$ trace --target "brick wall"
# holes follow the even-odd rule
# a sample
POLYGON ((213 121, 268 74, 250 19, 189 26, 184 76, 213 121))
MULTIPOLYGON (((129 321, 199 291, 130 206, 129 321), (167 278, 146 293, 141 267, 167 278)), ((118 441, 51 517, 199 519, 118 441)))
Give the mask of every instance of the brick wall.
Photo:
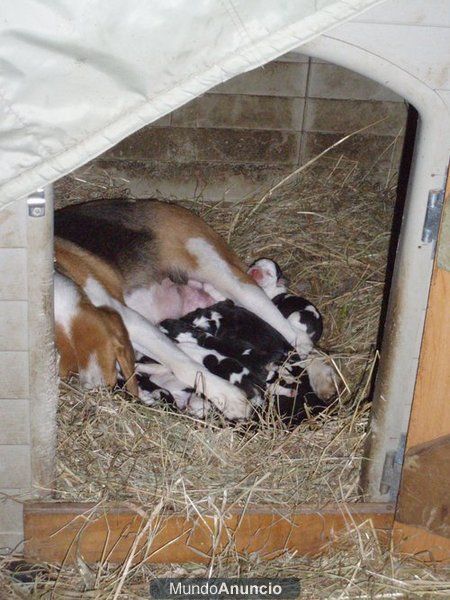
POLYGON ((324 166, 341 158, 340 167, 348 170, 357 163, 372 177, 384 181, 397 170, 407 109, 402 99, 386 88, 351 71, 295 53, 291 53, 265 66, 235 78, 124 140, 89 166, 89 170, 104 169, 112 176, 122 177, 134 196, 190 197, 202 194, 211 199, 238 199, 270 184, 331 145, 345 135, 386 117, 384 121, 350 139, 330 154, 324 166))

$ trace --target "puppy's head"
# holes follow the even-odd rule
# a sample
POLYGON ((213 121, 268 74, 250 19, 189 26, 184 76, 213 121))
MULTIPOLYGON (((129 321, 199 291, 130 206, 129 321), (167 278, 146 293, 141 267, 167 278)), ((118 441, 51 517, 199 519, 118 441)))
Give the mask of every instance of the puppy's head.
POLYGON ((265 258, 261 258, 252 263, 247 272, 266 293, 271 298, 272 298, 281 293, 286 292, 288 283, 279 266, 275 261, 265 258))

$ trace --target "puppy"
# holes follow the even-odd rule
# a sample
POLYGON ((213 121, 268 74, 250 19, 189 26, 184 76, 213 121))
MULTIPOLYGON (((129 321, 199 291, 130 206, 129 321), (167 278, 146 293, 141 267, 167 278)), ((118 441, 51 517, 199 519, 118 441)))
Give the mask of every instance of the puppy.
POLYGON ((284 316, 291 324, 296 331, 305 331, 314 343, 318 343, 323 331, 323 326, 322 317, 319 311, 312 303, 301 297, 288 293, 287 282, 279 266, 275 261, 265 258, 256 260, 249 268, 248 272, 262 288, 284 316))

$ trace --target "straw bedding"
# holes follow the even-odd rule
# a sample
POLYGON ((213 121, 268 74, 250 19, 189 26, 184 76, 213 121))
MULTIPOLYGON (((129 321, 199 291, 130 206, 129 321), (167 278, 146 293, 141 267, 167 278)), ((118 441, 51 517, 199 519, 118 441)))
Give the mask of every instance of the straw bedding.
MULTIPOLYGON (((63 500, 104 502, 128 499, 150 513, 157 505, 159 513, 193 514, 204 511, 222 516, 226 506, 248 508, 257 503, 283 508, 305 503, 321 504, 330 501, 359 499, 358 478, 370 409, 368 396, 376 359, 375 345, 385 276, 386 259, 395 193, 394 185, 383 188, 364 180, 352 164, 351 172, 345 169, 345 160, 308 170, 273 192, 235 204, 224 201, 212 205, 200 198, 184 202, 215 228, 247 263, 263 255, 276 259, 290 280, 291 290, 307 297, 321 309, 326 327, 320 345, 328 351, 341 377, 340 395, 325 413, 306 420, 293 431, 288 431, 271 411, 257 427, 245 425, 230 428, 216 414, 203 423, 160 407, 145 407, 124 393, 105 390, 85 392, 74 382, 62 383, 58 422, 59 432, 55 497, 63 500)), ((76 567, 57 568, 46 564, 34 584, 36 597, 73 598, 148 598, 148 582, 157 575, 256 576, 301 577, 304 598, 404 598, 450 596, 449 572, 444 570, 437 572, 416 562, 395 559, 379 545, 369 522, 348 532, 339 547, 313 560, 285 554, 270 562, 260 562, 257 556, 237 557, 231 548, 205 568, 197 565, 159 566, 140 564, 136 566, 84 565, 81 556, 76 567)), ((58 183, 57 192, 66 204, 76 199, 127 195, 126 181, 114 181, 106 174, 93 177, 86 171, 81 175, 76 173, 58 183)), ((0 584, 5 598, 19 598, 25 589, 13 583, 6 570, 0 570, 0 584)))
POLYGON ((222 235, 248 264, 261 255, 276 259, 289 279, 292 290, 309 298, 322 311, 325 326, 321 346, 328 350, 341 377, 341 393, 326 413, 307 420, 292 432, 288 432, 270 410, 258 428, 242 425, 236 428, 225 427, 217 415, 204 424, 171 412, 163 407, 147 408, 121 394, 105 391, 86 393, 78 389, 76 382, 62 384, 59 416, 58 476, 55 485, 57 497, 68 500, 137 499, 148 507, 164 494, 167 505, 176 510, 184 510, 187 496, 202 508, 227 502, 241 504, 264 503, 293 506, 299 503, 342 499, 353 501, 359 498, 357 482, 370 406, 367 402, 370 380, 376 359, 374 346, 378 325, 394 196, 393 188, 383 189, 340 171, 325 178, 322 168, 320 178, 314 169, 298 176, 270 196, 261 196, 233 204, 225 201, 213 204, 198 198, 184 204, 195 210, 222 235))
MULTIPOLYGON (((59 418, 58 478, 55 484, 57 497, 67 499, 90 500, 139 497, 143 503, 152 502, 170 489, 168 502, 175 508, 183 508, 183 490, 203 506, 208 502, 220 504, 225 492, 229 501, 247 502, 243 490, 252 488, 251 501, 291 505, 303 502, 320 502, 338 497, 351 501, 358 499, 357 478, 370 408, 366 400, 376 359, 374 344, 377 332, 386 266, 386 257, 395 192, 395 185, 383 188, 362 178, 352 165, 350 172, 342 162, 322 163, 296 176, 271 194, 261 194, 237 203, 223 202, 209 203, 200 197, 183 203, 197 212, 220 233, 247 263, 263 255, 277 260, 290 282, 291 290, 310 299, 322 312, 325 326, 321 346, 328 350, 341 377, 340 395, 325 414, 310 419, 289 434, 273 413, 267 415, 262 426, 254 430, 246 426, 224 428, 216 416, 206 426, 162 408, 146 408, 123 395, 106 392, 82 393, 74 382, 62 385, 59 418)), ((88 171, 64 179, 56 191, 65 204, 94 197, 127 195, 126 183, 96 171, 94 175, 88 171)))

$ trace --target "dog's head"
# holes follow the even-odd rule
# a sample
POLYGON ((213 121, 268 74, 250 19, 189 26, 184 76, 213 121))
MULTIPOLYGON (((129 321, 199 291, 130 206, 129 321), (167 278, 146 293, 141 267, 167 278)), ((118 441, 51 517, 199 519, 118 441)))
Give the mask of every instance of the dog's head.
POLYGON ((253 262, 247 272, 266 293, 271 298, 272 298, 279 294, 287 291, 288 283, 279 266, 275 261, 267 258, 262 258, 253 262))

